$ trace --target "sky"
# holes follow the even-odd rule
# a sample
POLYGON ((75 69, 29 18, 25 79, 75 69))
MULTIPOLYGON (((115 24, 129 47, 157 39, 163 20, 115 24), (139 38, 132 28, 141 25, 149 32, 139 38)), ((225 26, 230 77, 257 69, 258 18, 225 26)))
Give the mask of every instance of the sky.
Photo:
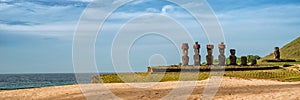
MULTIPOLYGON (((101 13, 87 15, 86 19, 80 19, 82 14, 92 1, 90 0, 0 0, 0 73, 74 73, 72 58, 72 47, 73 37, 79 21, 86 23, 86 32, 88 33, 91 26, 98 22, 98 17, 101 13)), ((229 55, 229 49, 233 48, 237 50, 237 56, 250 55, 254 55, 265 56, 272 52, 275 46, 281 47, 287 43, 300 36, 300 0, 208 0, 207 2, 215 14, 222 28, 224 34, 226 46, 226 56, 229 55)), ((205 45, 210 42, 201 26, 188 11, 173 3, 161 0, 135 0, 116 9, 103 25, 103 29, 96 38, 95 49, 95 57, 99 72, 113 72, 114 70, 111 54, 113 45, 119 47, 129 45, 125 43, 120 43, 114 44, 115 37, 118 36, 118 32, 124 28, 124 24, 134 20, 135 17, 147 14, 159 14, 168 16, 174 19, 188 30, 194 41, 198 41, 201 46, 202 63, 206 54, 205 45)), ((181 54, 180 47, 174 46, 168 38, 153 34, 139 38, 135 41, 131 48, 129 60, 134 71, 146 71, 147 66, 160 64, 164 65, 177 64, 181 61, 181 54)), ((148 20, 153 18, 145 16, 145 20, 138 20, 139 24, 133 24, 127 27, 133 27, 134 32, 138 30, 142 31, 153 28, 163 28, 176 35, 182 32, 175 29, 172 24, 160 21, 155 21, 147 22, 146 26, 141 26, 148 20)), ((121 33, 120 41, 126 41, 126 39, 132 35, 127 29, 125 33, 121 33)), ((100 3, 94 8, 100 8, 106 4, 118 2, 118 0, 100 3)), ((190 45, 189 53, 190 59, 190 64, 192 64, 193 49, 190 45)), ((186 38, 179 36, 172 39, 175 41, 185 41, 186 38)), ((187 2, 185 6, 194 6, 192 2, 187 2)), ((214 51, 217 51, 216 46, 214 51)))

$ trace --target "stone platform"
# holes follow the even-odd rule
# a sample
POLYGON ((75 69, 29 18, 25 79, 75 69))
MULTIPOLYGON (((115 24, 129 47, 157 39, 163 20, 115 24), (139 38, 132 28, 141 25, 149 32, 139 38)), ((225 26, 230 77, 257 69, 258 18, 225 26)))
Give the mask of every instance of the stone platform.
POLYGON ((296 62, 296 60, 290 59, 282 59, 278 60, 271 59, 267 60, 262 60, 262 62, 296 62))
POLYGON ((176 67, 160 66, 158 67, 148 67, 148 71, 151 70, 153 72, 199 72, 216 71, 237 71, 254 70, 265 70, 278 69, 281 67, 277 66, 192 66, 176 67))

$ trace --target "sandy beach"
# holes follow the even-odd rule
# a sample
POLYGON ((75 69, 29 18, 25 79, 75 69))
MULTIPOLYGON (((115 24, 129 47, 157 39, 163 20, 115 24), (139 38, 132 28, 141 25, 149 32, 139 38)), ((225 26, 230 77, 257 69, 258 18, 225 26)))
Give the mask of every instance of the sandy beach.
MULTIPOLYGON (((220 87, 213 100, 233 100, 231 99, 239 100, 251 100, 256 99, 263 100, 261 99, 270 100, 300 100, 300 82, 282 82, 267 80, 263 80, 251 79, 247 80, 243 79, 225 77, 222 82, 220 87)), ((78 85, 70 85, 66 86, 60 86, 37 88, 6 91, 0 91, 0 100, 47 100, 84 100, 86 99, 78 85)), ((171 92, 178 82, 161 82, 149 88, 140 88, 132 87, 126 84, 122 83, 118 83, 104 84, 109 90, 121 99, 131 100, 142 99, 159 99, 164 97, 171 92)), ((196 86, 191 94, 182 94, 176 96, 187 96, 191 100, 199 100, 201 94, 202 94, 208 80, 204 80, 202 81, 198 81, 196 86)), ((85 90, 86 96, 97 96, 102 99, 108 99, 109 92, 103 91, 97 91, 97 89, 93 88, 93 84, 86 84, 82 86, 90 87, 85 90)), ((181 90, 185 90, 189 86, 184 86, 178 89, 181 90)), ((133 83, 139 85, 147 85, 150 83, 133 83)), ((186 81, 187 84, 191 82, 186 81)))

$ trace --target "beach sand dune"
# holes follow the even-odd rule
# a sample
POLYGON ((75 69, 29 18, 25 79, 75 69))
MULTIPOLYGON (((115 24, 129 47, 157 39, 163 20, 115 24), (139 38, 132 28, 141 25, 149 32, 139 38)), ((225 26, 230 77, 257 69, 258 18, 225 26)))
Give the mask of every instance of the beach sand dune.
MULTIPOLYGON (((224 77, 221 86, 213 99, 218 100, 230 100, 234 99, 239 100, 251 100, 255 99, 262 100, 300 100, 300 82, 282 82, 267 80, 261 80, 251 79, 247 80, 243 79, 224 77)), ((4 91, 0 91, 0 100, 62 100, 84 100, 86 99, 80 89, 79 85, 69 85, 67 86, 59 86, 39 88, 4 91)), ((149 88, 139 88, 133 87, 123 83, 104 84, 109 90, 117 96, 122 99, 134 100, 139 99, 159 99, 164 97, 170 93, 177 84, 179 82, 161 82, 149 88)), ((191 94, 185 94, 175 95, 178 97, 182 97, 187 96, 191 100, 199 100, 201 94, 202 94, 208 80, 203 81, 198 81, 196 86, 191 94)), ((109 98, 109 92, 105 91, 99 91, 93 87, 97 84, 86 84, 81 86, 87 87, 83 92, 88 96, 94 96, 103 99, 109 98)), ((189 88, 190 81, 185 81, 187 85, 176 89, 180 91, 185 91, 185 89, 189 88)), ((151 83, 133 83, 139 85, 147 85, 151 83)))

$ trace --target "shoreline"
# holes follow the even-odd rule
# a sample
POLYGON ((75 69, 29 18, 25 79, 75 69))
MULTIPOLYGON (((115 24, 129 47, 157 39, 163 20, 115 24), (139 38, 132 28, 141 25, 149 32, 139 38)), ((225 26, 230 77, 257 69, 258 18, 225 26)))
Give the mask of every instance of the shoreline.
MULTIPOLYGON (((5 89, 1 90, 0 88, 0 92, 9 91, 21 90, 34 89, 46 88, 57 87, 72 86, 86 85, 93 84, 105 84, 103 85, 107 84, 105 85, 121 84, 126 84, 128 83, 124 83, 120 82, 121 83, 93 83, 77 84, 71 84, 61 85, 49 86, 35 87, 25 88, 9 89, 5 89)), ((229 78, 231 79, 246 80, 260 80, 271 81, 285 83, 295 83, 299 82, 300 84, 300 81, 282 81, 270 79, 262 79, 248 78, 232 77, 227 76, 223 76, 223 79, 229 78)), ((142 83, 154 83, 152 82, 129 82, 130 84, 133 83, 131 84, 142 83)), ((158 83, 174 82, 181 82, 179 81, 161 81, 158 83)), ((203 80, 197 80, 197 82, 206 81, 209 79, 205 79, 203 80)), ((189 82, 189 80, 187 81, 182 81, 185 82, 189 82)))
POLYGON ((40 88, 51 87, 62 86, 75 85, 79 85, 77 83, 75 84, 71 84, 59 85, 45 86, 34 87, 30 87, 26 88, 27 87, 21 88, 7 89, 0 89, 0 93, 2 91, 11 91, 16 90, 29 89, 40 88))

